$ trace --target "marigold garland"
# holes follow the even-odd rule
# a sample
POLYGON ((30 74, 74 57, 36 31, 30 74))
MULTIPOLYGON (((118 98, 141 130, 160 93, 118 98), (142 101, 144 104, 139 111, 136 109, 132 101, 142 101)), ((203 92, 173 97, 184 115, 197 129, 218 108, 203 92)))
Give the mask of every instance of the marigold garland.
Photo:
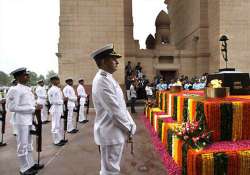
POLYGON ((209 131, 213 131, 212 136, 212 141, 218 141, 220 140, 221 130, 221 121, 220 108, 220 104, 219 102, 211 101, 204 101, 204 110, 206 118, 206 122, 207 128, 209 131))
MULTIPOLYGON (((244 102, 243 105, 243 114, 242 129, 242 138, 240 139, 250 139, 250 103, 246 102, 244 102)), ((250 95, 249 98, 250 100, 250 95)))
POLYGON ((209 154, 203 154, 201 155, 202 161, 202 175, 212 175, 214 172, 214 163, 213 154, 211 153, 207 153, 209 154))
MULTIPOLYGON (((233 140, 250 139, 250 117, 245 117, 250 115, 250 97, 245 97, 233 96, 222 99, 212 99, 204 100, 197 98, 183 97, 184 93, 174 94, 164 91, 161 92, 161 103, 158 103, 161 111, 168 112, 168 114, 172 114, 178 122, 203 120, 205 123, 204 127, 213 131, 213 141, 226 140, 233 140)), ((191 153, 187 146, 185 154, 184 144, 171 132, 176 124, 173 119, 168 121, 164 118, 161 118, 157 110, 153 108, 153 110, 146 105, 145 110, 146 115, 154 128, 154 131, 161 140, 167 148, 167 149, 172 155, 177 164, 183 166, 183 174, 193 175, 200 175, 203 170, 205 174, 212 172, 212 168, 202 169, 203 164, 207 167, 212 167, 214 161, 214 174, 226 173, 230 175, 239 174, 239 175, 248 173, 250 165, 250 151, 245 151, 246 147, 244 147, 245 143, 241 141, 233 143, 227 142, 220 147, 216 147, 217 144, 214 144, 207 149, 198 152, 193 149, 191 153), (206 156, 203 162, 203 154, 213 154, 213 161, 206 156), (216 163, 221 162, 222 164, 216 163)))
POLYGON ((242 126, 243 110, 243 104, 240 102, 234 102, 232 103, 233 105, 233 119, 232 136, 233 140, 240 140, 242 137, 242 126))
POLYGON ((240 175, 249 175, 250 169, 250 150, 246 150, 248 151, 240 151, 238 152, 240 163, 240 175))

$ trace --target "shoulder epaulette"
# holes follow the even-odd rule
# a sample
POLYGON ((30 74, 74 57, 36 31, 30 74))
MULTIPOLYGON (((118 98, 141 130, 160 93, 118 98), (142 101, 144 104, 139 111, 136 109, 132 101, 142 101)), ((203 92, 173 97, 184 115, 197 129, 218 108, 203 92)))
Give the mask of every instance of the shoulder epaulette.
POLYGON ((104 72, 99 73, 103 76, 107 77, 107 73, 105 72, 104 72))

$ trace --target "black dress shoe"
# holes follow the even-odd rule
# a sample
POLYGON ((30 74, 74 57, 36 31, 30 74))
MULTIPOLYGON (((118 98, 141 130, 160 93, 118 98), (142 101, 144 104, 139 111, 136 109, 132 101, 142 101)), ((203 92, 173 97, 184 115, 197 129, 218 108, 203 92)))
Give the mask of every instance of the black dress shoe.
POLYGON ((78 130, 76 129, 74 129, 70 131, 67 133, 73 134, 78 132, 78 130))
POLYGON ((45 120, 47 121, 42 121, 42 124, 46 124, 50 122, 49 120, 45 120))
POLYGON ((53 145, 58 146, 62 146, 66 144, 60 141, 59 143, 53 145))
POLYGON ((63 140, 59 141, 65 144, 69 141, 66 139, 67 140, 63 140))
POLYGON ((22 173, 21 171, 20 174, 21 175, 33 175, 37 174, 37 170, 31 168, 29 169, 22 173))
POLYGON ((90 120, 84 120, 81 122, 86 123, 90 120))
POLYGON ((36 130, 30 130, 30 134, 32 135, 36 135, 36 130))
POLYGON ((43 164, 35 164, 31 167, 35 170, 39 170, 45 167, 44 166, 43 164))

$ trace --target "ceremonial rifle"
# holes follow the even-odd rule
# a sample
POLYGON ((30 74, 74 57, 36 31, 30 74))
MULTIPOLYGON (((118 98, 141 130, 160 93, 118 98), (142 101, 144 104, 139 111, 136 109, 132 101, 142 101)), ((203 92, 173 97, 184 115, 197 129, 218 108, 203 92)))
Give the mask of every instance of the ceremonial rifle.
POLYGON ((80 97, 78 97, 77 100, 77 104, 75 112, 77 113, 76 118, 76 124, 75 128, 77 129, 79 117, 80 109, 80 97))
POLYGON ((33 120, 33 124, 35 127, 35 131, 33 130, 32 129, 31 134, 36 135, 36 150, 38 154, 38 159, 37 163, 39 167, 40 161, 40 153, 42 150, 42 128, 41 113, 41 109, 36 109, 35 112, 35 116, 36 118, 35 119, 37 120, 33 120))
POLYGON ((131 153, 130 151, 131 155, 134 155, 134 147, 133 142, 134 144, 133 139, 132 131, 133 129, 133 125, 131 125, 131 131, 130 129, 129 134, 127 142, 128 143, 132 144, 131 145, 131 153))
POLYGON ((48 113, 49 116, 49 110, 51 106, 50 102, 48 101, 50 100, 47 100, 46 105, 48 113))
POLYGON ((85 105, 87 109, 86 110, 86 117, 87 119, 87 115, 89 112, 89 107, 90 99, 88 98, 90 98, 88 94, 86 100, 86 101, 84 105, 84 107, 85 105))
POLYGON ((4 98, 1 103, 2 111, 1 109, 0 114, 2 117, 0 119, 2 122, 1 135, 1 139, 0 146, 5 146, 8 144, 4 143, 4 141, 3 136, 5 132, 5 128, 6 118, 6 110, 5 106, 6 102, 4 98))
POLYGON ((68 105, 68 100, 64 100, 64 113, 62 117, 64 120, 64 142, 66 139, 67 125, 68 110, 67 103, 68 105))

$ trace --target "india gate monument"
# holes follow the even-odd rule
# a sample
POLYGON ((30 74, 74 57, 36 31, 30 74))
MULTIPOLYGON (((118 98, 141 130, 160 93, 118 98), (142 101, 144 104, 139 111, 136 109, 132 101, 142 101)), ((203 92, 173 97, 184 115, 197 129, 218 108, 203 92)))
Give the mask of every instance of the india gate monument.
POLYGON ((250 1, 241 0, 166 0, 165 2, 168 13, 161 11, 155 21, 156 33, 153 35, 149 35, 146 41, 146 49, 140 49, 138 40, 134 40, 133 34, 132 0, 60 0, 60 36, 57 55, 59 62, 59 74, 64 81, 66 77, 72 77, 75 81, 84 77, 86 86, 91 85, 94 76, 97 70, 95 63, 90 57, 90 53, 94 50, 108 43, 114 43, 115 49, 124 57, 119 62, 119 70, 114 74, 120 84, 124 85, 124 68, 129 60, 134 67, 137 62, 141 62, 144 74, 146 74, 148 79, 152 80, 155 75, 160 74, 168 76, 176 76, 180 75, 195 76, 201 76, 204 72, 211 73, 216 72, 220 68, 225 68, 225 63, 221 54, 221 44, 219 41, 220 36, 225 35, 229 37, 228 46, 229 67, 233 67, 242 72, 249 72, 250 58, 250 50, 247 48, 250 43, 250 1))

